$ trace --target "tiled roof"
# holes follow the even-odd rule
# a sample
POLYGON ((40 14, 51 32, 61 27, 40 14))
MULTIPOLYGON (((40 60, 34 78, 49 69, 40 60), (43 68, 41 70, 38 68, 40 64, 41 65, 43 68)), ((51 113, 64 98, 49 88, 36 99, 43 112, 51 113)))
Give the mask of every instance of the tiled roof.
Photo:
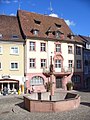
POLYGON ((86 36, 79 35, 81 38, 85 40, 85 41, 90 43, 90 37, 86 36))
POLYGON ((74 37, 75 41, 80 43, 84 44, 84 39, 79 36, 80 35, 75 35, 74 37))
POLYGON ((0 40, 6 40, 19 41, 23 41, 20 30, 17 17, 13 16, 0 15, 0 40))
POLYGON ((68 26, 63 19, 58 18, 45 15, 38 14, 25 11, 21 10, 19 10, 18 13, 19 18, 22 30, 24 34, 27 38, 36 37, 33 33, 32 35, 32 31, 31 33, 32 29, 40 30, 39 31, 39 32, 37 37, 45 38, 49 38, 56 39, 55 36, 55 35, 50 36, 46 34, 48 31, 53 31, 51 32, 60 31, 62 33, 64 33, 64 38, 67 39, 68 39, 67 36, 69 33, 73 33, 72 32, 68 26), (39 21, 39 23, 38 23, 34 21, 39 21))

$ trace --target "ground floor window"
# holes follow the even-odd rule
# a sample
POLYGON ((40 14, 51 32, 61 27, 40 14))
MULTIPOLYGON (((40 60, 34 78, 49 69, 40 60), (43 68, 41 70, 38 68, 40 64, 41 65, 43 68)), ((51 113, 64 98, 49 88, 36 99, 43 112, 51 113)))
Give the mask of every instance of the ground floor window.
POLYGON ((79 75, 75 75, 72 77, 72 81, 75 83, 80 83, 81 81, 81 76, 79 75))
POLYGON ((42 77, 38 76, 36 76, 32 77, 32 79, 30 81, 30 85, 43 85, 44 83, 44 79, 42 77))

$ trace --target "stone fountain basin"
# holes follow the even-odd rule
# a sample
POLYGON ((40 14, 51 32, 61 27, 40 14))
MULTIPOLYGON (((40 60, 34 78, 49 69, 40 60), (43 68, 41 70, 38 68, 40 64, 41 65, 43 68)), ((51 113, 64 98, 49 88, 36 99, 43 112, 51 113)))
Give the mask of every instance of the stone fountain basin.
POLYGON ((80 96, 78 94, 67 92, 57 92, 53 95, 55 96, 50 96, 50 92, 46 92, 44 93, 33 93, 29 95, 25 95, 24 98, 24 105, 25 109, 26 109, 31 112, 58 112, 72 110, 78 108, 80 104, 80 96))

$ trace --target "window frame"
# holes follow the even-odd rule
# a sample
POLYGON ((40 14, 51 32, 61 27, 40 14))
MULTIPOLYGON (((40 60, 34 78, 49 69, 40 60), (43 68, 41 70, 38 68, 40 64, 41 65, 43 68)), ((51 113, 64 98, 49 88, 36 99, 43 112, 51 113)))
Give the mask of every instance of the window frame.
POLYGON ((61 32, 60 31, 56 31, 55 33, 55 37, 58 38, 60 38, 61 32))
POLYGON ((68 60, 68 68, 72 68, 73 66, 73 60, 68 60))
POLYGON ((15 55, 19 55, 19 47, 17 46, 13 46, 11 47, 10 48, 10 54, 15 55), (15 48, 16 50, 16 47, 18 52, 13 52, 16 51, 15 48), (12 49, 13 48, 15 49, 12 49))
POLYGON ((74 75, 72 79, 73 83, 78 84, 82 83, 81 82, 81 76, 79 75, 74 75), (79 79, 78 80, 78 78, 79 78, 79 79))
POLYGON ((35 76, 31 78, 30 82, 30 86, 34 86, 43 85, 44 84, 44 80, 43 77, 39 76, 35 76), (38 78, 40 79, 37 79, 38 78))
POLYGON ((36 50, 36 42, 33 41, 29 41, 29 51, 35 51, 36 50), (32 43, 33 43, 33 44, 32 43), (32 45, 31 45, 32 44, 32 45))
POLYGON ((40 52, 46 52, 46 43, 41 42, 40 45, 40 52))
POLYGON ((55 59, 55 68, 61 68, 61 62, 62 64, 61 60, 62 59, 55 59), (59 61, 60 61, 60 62, 59 63, 59 61))
POLYGON ((47 62, 46 59, 41 59, 41 68, 47 67, 47 64, 46 66, 47 62))
POLYGON ((34 58, 29 58, 29 62, 29 69, 34 68, 35 68, 36 64, 36 59, 34 58), (34 60, 32 61, 30 61, 30 60, 34 60))
POLYGON ((72 46, 70 45, 68 45, 68 54, 72 54, 73 52, 72 46))
POLYGON ((77 64, 77 69, 81 69, 82 68, 82 64, 81 60, 77 60, 76 64, 77 62, 76 66, 77 64))
POLYGON ((81 55, 81 47, 77 46, 76 47, 76 55, 81 55))
POLYGON ((19 62, 15 61, 11 61, 10 64, 10 70, 19 70, 19 62), (13 69, 11 64, 14 64, 14 68, 13 69), (17 64, 17 68, 15 68, 15 64, 17 64))
POLYGON ((56 44, 55 47, 55 51, 57 52, 61 52, 61 44, 56 44))

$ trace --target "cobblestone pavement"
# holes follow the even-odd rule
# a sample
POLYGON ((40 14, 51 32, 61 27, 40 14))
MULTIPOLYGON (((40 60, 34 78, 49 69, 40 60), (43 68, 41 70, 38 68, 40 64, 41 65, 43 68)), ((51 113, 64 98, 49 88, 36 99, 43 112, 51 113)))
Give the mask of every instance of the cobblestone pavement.
POLYGON ((90 92, 78 92, 76 93, 80 94, 81 98, 81 103, 79 107, 80 108, 75 109, 75 110, 63 112, 51 113, 31 113, 24 109, 23 106, 23 96, 19 95, 21 96, 17 95, 11 96, 0 96, 0 120, 90 120, 90 92))

